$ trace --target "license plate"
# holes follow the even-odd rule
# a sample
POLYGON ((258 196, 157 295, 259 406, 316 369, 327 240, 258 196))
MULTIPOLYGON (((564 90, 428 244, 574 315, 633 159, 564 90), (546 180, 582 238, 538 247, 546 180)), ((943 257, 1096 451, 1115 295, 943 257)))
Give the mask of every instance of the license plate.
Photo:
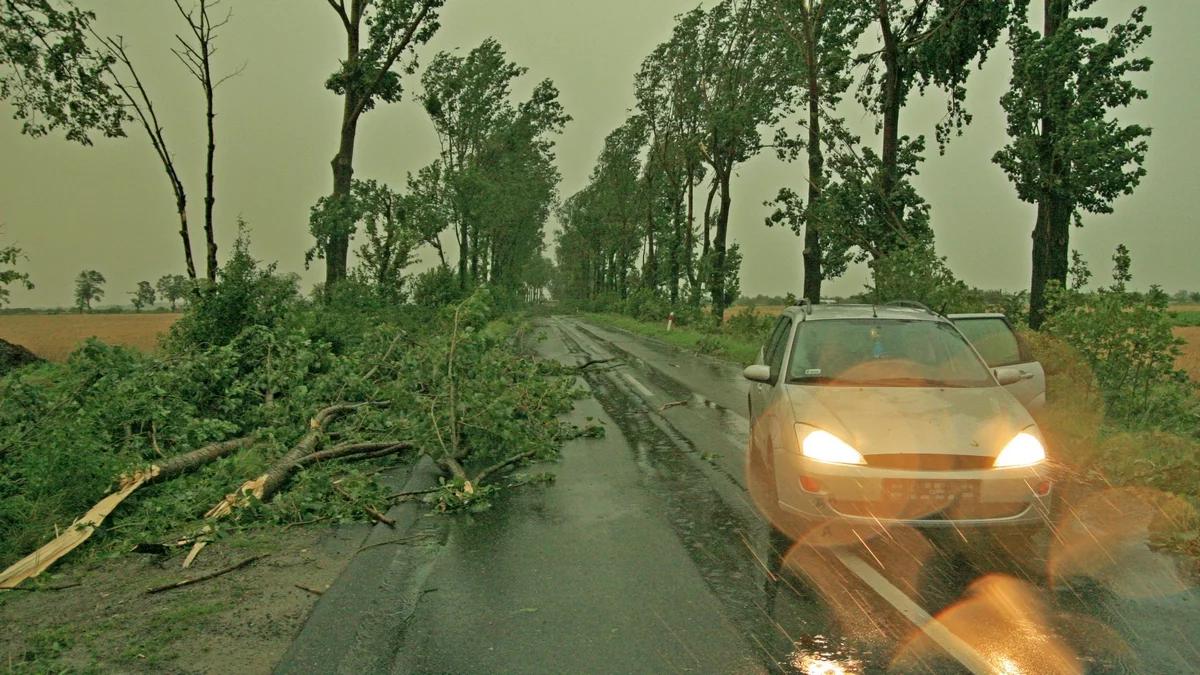
POLYGON ((903 479, 885 479, 883 483, 884 498, 890 501, 903 501, 936 504, 977 502, 979 497, 979 480, 903 479))

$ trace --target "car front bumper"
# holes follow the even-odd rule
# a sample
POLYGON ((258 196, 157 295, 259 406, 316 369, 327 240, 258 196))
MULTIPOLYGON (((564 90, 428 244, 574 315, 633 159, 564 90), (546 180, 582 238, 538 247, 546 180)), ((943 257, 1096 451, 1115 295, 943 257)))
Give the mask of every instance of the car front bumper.
POLYGON ((780 508, 805 518, 884 526, 898 524, 920 527, 962 527, 1024 525, 1045 522, 1048 516, 1053 477, 1047 464, 1011 468, 944 471, 903 470, 856 465, 831 464, 815 461, 796 453, 786 452, 775 455, 775 476, 780 508))

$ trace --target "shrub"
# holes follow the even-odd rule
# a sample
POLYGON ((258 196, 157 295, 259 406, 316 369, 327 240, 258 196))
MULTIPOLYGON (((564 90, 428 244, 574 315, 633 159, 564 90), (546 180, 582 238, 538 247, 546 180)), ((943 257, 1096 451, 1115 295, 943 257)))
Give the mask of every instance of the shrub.
POLYGON ((444 266, 439 266, 416 275, 412 283, 412 299, 414 304, 424 307, 443 307, 462 300, 465 294, 459 283, 458 276, 451 268, 444 266))
POLYGON ((240 231, 229 259, 219 272, 217 283, 210 285, 197 285, 193 292, 193 299, 183 317, 173 326, 167 342, 179 346, 218 346, 227 344, 244 330, 252 326, 273 326, 290 311, 293 303, 299 298, 298 279, 295 275, 282 276, 275 273, 276 264, 262 266, 250 253, 250 242, 244 223, 240 223, 240 231))
POLYGON ((1131 260, 1127 249, 1122 244, 1114 256, 1114 284, 1090 293, 1085 288, 1091 275, 1078 253, 1073 254, 1072 287, 1067 289, 1052 285, 1048 292, 1049 317, 1044 330, 1074 348, 1094 374, 1111 416, 1124 424, 1142 428, 1174 429, 1194 433, 1200 428, 1200 415, 1195 386, 1175 365, 1182 341, 1173 335, 1166 294, 1155 286, 1146 294, 1129 290, 1131 260))

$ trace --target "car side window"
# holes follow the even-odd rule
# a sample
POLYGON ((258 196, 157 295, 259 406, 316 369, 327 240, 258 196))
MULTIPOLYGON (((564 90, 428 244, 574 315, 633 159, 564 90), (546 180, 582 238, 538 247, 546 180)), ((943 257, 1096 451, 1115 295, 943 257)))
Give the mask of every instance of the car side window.
POLYGON ((981 318, 979 319, 961 319, 955 322, 957 327, 976 349, 989 367, 998 367, 1014 365, 1023 362, 1023 355, 1016 336, 1006 321, 1000 318, 981 318))
POLYGON ((772 382, 777 381, 782 365, 783 357, 787 350, 786 342, 791 330, 791 319, 787 317, 782 317, 777 325, 776 330, 766 355, 766 362, 770 368, 772 382))

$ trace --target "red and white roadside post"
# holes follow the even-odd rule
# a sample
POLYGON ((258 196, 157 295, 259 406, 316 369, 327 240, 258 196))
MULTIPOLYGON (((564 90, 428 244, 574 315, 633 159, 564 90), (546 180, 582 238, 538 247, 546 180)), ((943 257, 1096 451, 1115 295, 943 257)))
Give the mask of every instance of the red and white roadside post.
POLYGON ((669 313, 667 320, 667 330, 670 331, 672 330, 675 323, 675 315, 673 311, 669 313))

